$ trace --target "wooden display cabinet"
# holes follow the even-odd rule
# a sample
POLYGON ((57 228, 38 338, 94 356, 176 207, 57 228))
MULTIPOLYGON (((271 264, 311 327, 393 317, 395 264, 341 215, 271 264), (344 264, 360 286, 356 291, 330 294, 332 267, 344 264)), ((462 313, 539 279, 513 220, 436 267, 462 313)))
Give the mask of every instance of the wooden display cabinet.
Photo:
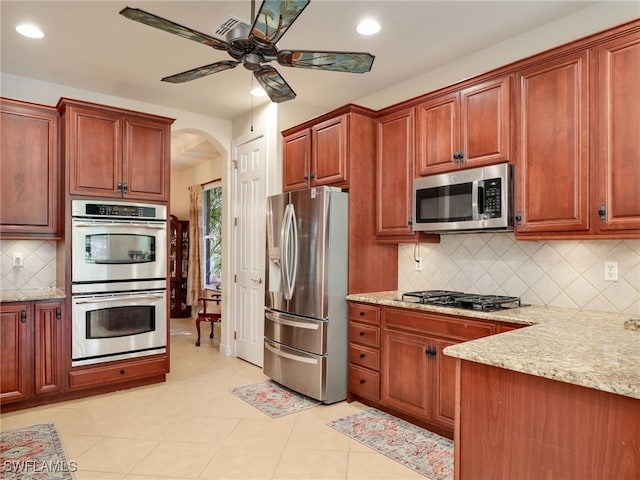
POLYGON ((188 269, 189 247, 189 221, 181 220, 171 214, 169 231, 170 235, 170 250, 169 255, 170 277, 170 318, 180 318, 189 317, 191 313, 191 308, 187 303, 187 285, 188 269))

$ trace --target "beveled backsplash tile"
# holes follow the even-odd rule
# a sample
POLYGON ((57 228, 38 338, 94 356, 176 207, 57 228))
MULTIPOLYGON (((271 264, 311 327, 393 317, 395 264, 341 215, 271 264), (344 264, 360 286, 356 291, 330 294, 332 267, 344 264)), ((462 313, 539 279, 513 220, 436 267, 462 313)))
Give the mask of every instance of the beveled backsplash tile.
POLYGON ((554 306, 640 314, 640 240, 606 240, 518 242, 512 233, 484 233, 476 234, 441 235, 441 244, 399 245, 398 289, 402 291, 434 289, 460 290, 475 293, 520 296, 525 303, 554 306), (619 268, 619 282, 604 281, 604 261, 617 261, 619 268), (423 258, 423 271, 416 271, 414 267, 414 253, 423 258))
POLYGON ((56 285, 56 242, 48 241, 24 240, 2 240, 0 244, 0 289, 5 290, 49 288, 56 285), (12 264, 14 251, 23 253, 24 267, 13 267, 12 264))

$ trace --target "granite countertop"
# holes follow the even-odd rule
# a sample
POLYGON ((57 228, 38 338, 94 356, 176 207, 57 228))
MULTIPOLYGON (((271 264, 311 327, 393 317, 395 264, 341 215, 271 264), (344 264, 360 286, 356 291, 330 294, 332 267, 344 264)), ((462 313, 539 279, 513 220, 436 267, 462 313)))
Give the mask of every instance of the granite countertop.
POLYGON ((0 291, 0 302, 13 302, 34 301, 41 300, 64 299, 66 296, 63 290, 56 288, 41 288, 37 289, 27 289, 5 290, 0 291))
POLYGON ((494 312, 482 312, 431 306, 399 301, 403 292, 374 292, 376 293, 348 295, 348 300, 427 311, 452 314, 481 319, 526 324, 528 327, 447 347, 444 351, 446 355, 524 373, 640 399, 640 330, 626 330, 623 323, 633 316, 625 314, 540 306, 529 306, 494 312))

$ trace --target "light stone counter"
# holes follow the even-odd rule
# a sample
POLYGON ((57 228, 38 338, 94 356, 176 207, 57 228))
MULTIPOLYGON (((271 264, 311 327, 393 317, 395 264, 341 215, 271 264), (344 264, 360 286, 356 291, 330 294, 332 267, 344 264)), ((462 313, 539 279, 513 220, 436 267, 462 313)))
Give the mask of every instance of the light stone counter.
POLYGON ((0 291, 0 302, 15 302, 34 301, 43 300, 64 299, 66 296, 63 290, 56 288, 43 288, 39 289, 26 289, 6 290, 0 291))
POLYGON ((482 312, 429 306, 399 301, 402 292, 378 292, 369 294, 348 295, 348 300, 451 314, 482 319, 526 324, 528 327, 447 347, 443 352, 450 356, 489 365, 640 399, 640 331, 626 330, 623 323, 632 316, 623 314, 538 306, 529 306, 495 312, 482 312))

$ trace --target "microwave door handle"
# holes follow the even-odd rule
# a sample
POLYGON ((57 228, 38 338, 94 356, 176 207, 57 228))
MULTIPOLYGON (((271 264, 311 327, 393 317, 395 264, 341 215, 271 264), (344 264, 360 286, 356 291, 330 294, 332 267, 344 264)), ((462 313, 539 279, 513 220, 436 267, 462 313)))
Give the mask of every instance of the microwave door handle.
POLYGON ((482 185, 478 185, 477 199, 478 211, 478 218, 480 219, 484 219, 485 209, 485 199, 484 190, 485 192, 484 186, 484 182, 482 182, 482 185))
POLYGON ((472 203, 472 218, 475 222, 480 219, 478 204, 479 194, 479 181, 472 181, 472 193, 471 197, 472 203))

